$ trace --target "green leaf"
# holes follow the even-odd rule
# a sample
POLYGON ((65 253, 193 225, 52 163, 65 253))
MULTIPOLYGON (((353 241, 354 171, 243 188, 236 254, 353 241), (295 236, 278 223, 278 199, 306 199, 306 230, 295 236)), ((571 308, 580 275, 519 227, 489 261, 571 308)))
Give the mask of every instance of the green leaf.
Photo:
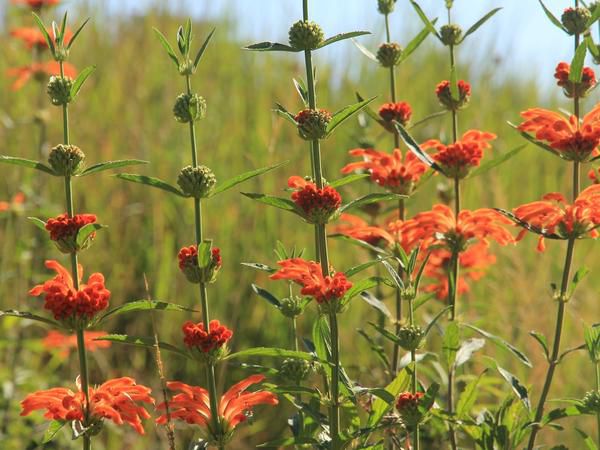
POLYGON ((451 321, 446 327, 442 341, 442 351, 445 358, 445 361, 448 368, 452 367, 455 360, 456 354, 460 347, 460 334, 458 325, 455 321, 451 321))
POLYGON ((23 158, 7 156, 0 156, 0 163, 11 164, 26 167, 36 169, 51 175, 56 175, 53 169, 40 162, 23 158))
POLYGON ((314 448, 319 448, 319 441, 313 438, 309 437, 289 437, 287 438, 282 438, 274 440, 258 445, 257 444, 257 448, 272 448, 295 447, 301 445, 310 445, 314 448))
POLYGON ((492 159, 485 162, 478 167, 469 174, 468 178, 473 178, 479 176, 500 165, 512 158, 522 151, 527 145, 526 143, 499 155, 492 159))
POLYGON ((532 330, 529 333, 541 346, 544 352, 547 361, 548 359, 549 361, 549 351, 546 337, 542 334, 532 330))
POLYGON ((585 433, 585 432, 578 428, 574 428, 577 432, 583 439, 587 449, 590 450, 598 450, 598 448, 593 439, 585 433))
POLYGON ((278 43, 268 42, 262 42, 254 44, 242 48, 246 50, 257 51, 271 51, 292 52, 299 52, 303 50, 296 49, 288 45, 278 43))
POLYGON ((181 197, 186 197, 179 189, 158 178, 135 174, 130 174, 124 173, 115 175, 118 178, 128 181, 145 185, 166 191, 181 197))
POLYGON ((543 0, 539 0, 539 2, 543 9, 546 15, 555 26, 559 28, 566 33, 568 33, 567 31, 562 24, 560 20, 555 17, 550 10, 546 7, 542 1, 543 0))
POLYGON ((380 262, 386 269, 390 275, 394 284, 396 289, 404 289, 405 285, 403 280, 399 274, 400 268, 396 268, 392 266, 389 262, 384 259, 381 259, 380 262))
POLYGON ((394 344, 398 346, 402 346, 401 343, 403 342, 395 334, 387 330, 383 327, 377 324, 370 322, 369 321, 369 325, 370 325, 378 331, 383 337, 387 339, 394 344))
POLYGON ((412 123, 408 128, 408 129, 412 129, 417 127, 418 126, 423 124, 432 119, 446 115, 449 111, 447 110, 444 110, 428 115, 423 118, 418 120, 418 121, 412 123))
POLYGON ((393 321, 394 319, 392 314, 387 307, 384 302, 378 299, 371 293, 366 291, 361 293, 361 298, 367 303, 379 311, 389 319, 393 321))
POLYGON ((47 231, 45 227, 46 226, 46 222, 38 218, 34 217, 28 217, 28 221, 29 219, 35 226, 44 231, 47 231))
MULTIPOLYGON (((596 59, 600 58, 600 50, 596 44, 595 44, 591 35, 592 34, 588 34, 585 38, 585 41, 589 51, 595 59, 596 59)), ((596 12, 600 14, 600 8, 596 8, 596 12)))
POLYGON ((71 96, 74 100, 84 83, 87 79, 95 70, 97 66, 88 66, 79 73, 77 77, 74 81, 70 91, 71 96))
POLYGON ((298 80, 294 78, 293 77, 293 82, 296 89, 305 107, 309 108, 309 97, 308 92, 304 83, 302 80, 298 80))
POLYGON ((418 408, 421 413, 424 414, 428 412, 435 402, 435 398, 439 390, 440 386, 438 383, 433 382, 426 391, 424 396, 421 400, 418 408))
POLYGON ((60 323, 54 320, 50 319, 27 312, 18 311, 14 310, 5 310, 0 312, 0 319, 5 316, 14 317, 40 322, 60 329, 64 328, 60 323))
POLYGON ((67 21, 68 11, 65 11, 61 24, 59 33, 59 37, 57 39, 57 44, 61 46, 63 45, 64 35, 65 37, 66 25, 67 21))
MULTIPOLYGON (((99 341, 109 341, 115 343, 128 345, 150 349, 156 349, 155 338, 153 337, 148 337, 130 336, 122 334, 110 334, 99 338, 93 339, 99 341)), ((189 354, 186 352, 171 344, 163 342, 158 343, 160 349, 174 353, 184 357, 189 358, 189 354)))
POLYGON ((289 199, 271 196, 265 194, 253 193, 243 193, 242 191, 242 195, 257 201, 264 204, 271 206, 300 215, 301 215, 297 208, 295 203, 289 199))
POLYGON ((511 344, 499 337, 479 328, 469 324, 463 324, 467 327, 475 331, 494 343, 499 346, 510 352, 518 358, 520 362, 529 367, 533 367, 532 366, 531 362, 526 355, 511 344))
POLYGON ((52 420, 49 425, 45 433, 41 443, 46 444, 50 442, 55 438, 57 434, 64 426, 68 422, 57 420, 52 420))
MULTIPOLYGON (((379 423, 387 411, 391 408, 393 404, 388 403, 380 397, 377 397, 372 404, 372 409, 367 422, 367 427, 373 427, 379 424, 379 423)), ((402 370, 391 383, 386 386, 385 391, 395 398, 401 392, 407 389, 410 384, 411 378, 406 370, 402 370)))
POLYGON ((295 119, 295 116, 291 113, 282 105, 278 103, 276 103, 276 109, 274 110, 277 114, 278 115, 292 124, 296 127, 297 123, 295 119))
POLYGON ((316 48, 319 49, 339 41, 350 39, 360 36, 372 34, 368 31, 355 31, 351 32, 341 33, 326 39, 316 48))
POLYGON ((32 12, 33 17, 36 24, 43 35, 50 50, 54 58, 55 57, 56 59, 56 51, 54 43, 54 41, 50 36, 41 18, 34 12, 32 12))
POLYGON ((280 167, 288 163, 287 161, 270 166, 257 169, 243 173, 218 184, 211 195, 211 197, 230 189, 235 186, 241 183, 250 179, 268 172, 280 167))
POLYGON ((262 288, 255 284, 251 285, 253 291, 272 305, 279 309, 281 308, 281 303, 277 298, 277 297, 272 294, 268 291, 262 288))
POLYGON ((81 32, 88 22, 89 22, 90 18, 87 18, 79 27, 74 33, 69 42, 67 45, 67 49, 71 49, 72 46, 74 42, 81 32))
POLYGON ((448 305, 438 312, 434 318, 430 321, 425 330, 425 336, 427 336, 431 330, 440 318, 446 313, 452 309, 452 305, 448 305))
POLYGON ((133 159, 129 159, 125 160, 119 160, 103 162, 95 164, 87 168, 77 176, 85 176, 96 173, 108 170, 129 166, 141 164, 148 164, 148 161, 133 159))
POLYGON ((241 265, 270 273, 274 273, 278 270, 267 265, 259 263, 254 263, 250 262, 250 263, 246 262, 242 262, 241 265))
POLYGON ((435 28, 434 24, 428 19, 426 15, 418 4, 413 0, 411 0, 411 3, 413 7, 419 16, 421 20, 424 24, 426 28, 429 32, 433 34, 441 40, 441 36, 440 36, 435 28))
POLYGON ((213 28, 213 29, 209 34, 200 48, 196 55, 194 62, 194 69, 196 69, 210 41, 216 30, 216 28, 213 28))
POLYGON ((111 317, 127 313, 143 311, 166 311, 189 312, 198 312, 196 310, 173 303, 154 300, 149 300, 138 300, 125 303, 112 309, 100 317, 96 323, 97 324, 102 322, 111 317))
POLYGON ((408 132, 402 125, 395 121, 394 120, 394 125, 397 131, 402 139, 411 151, 425 164, 435 170, 443 174, 444 173, 440 166, 426 153, 421 149, 419 145, 416 141, 408 132))
POLYGON ((351 299, 365 291, 374 287, 378 285, 378 279, 375 277, 371 277, 358 281, 360 282, 353 283, 353 285, 345 294, 341 300, 341 304, 344 305, 348 303, 351 299))
MULTIPOLYGON (((404 61, 416 50, 427 37, 431 31, 427 26, 416 35, 406 46, 403 50, 400 58, 400 62, 404 61)), ((437 19, 432 21, 432 25, 436 23, 437 19)))
POLYGON ((156 28, 153 28, 153 29, 157 36, 161 44, 166 51, 171 60, 172 60, 177 68, 179 68, 179 61, 177 56, 172 47, 169 43, 165 36, 156 28))
POLYGON ((376 97, 372 97, 372 98, 365 100, 359 102, 345 107, 338 111, 334 113, 331 119, 326 128, 327 137, 331 135, 336 128, 340 125, 346 120, 372 102, 376 97))
POLYGON ((476 378, 467 384, 464 390, 461 394, 458 400, 456 408, 456 414, 459 419, 469 419, 469 414, 474 405, 478 395, 478 386, 483 376, 487 372, 487 368, 476 378))
POLYGON ((472 338, 464 341, 456 353, 453 368, 456 368, 462 365, 471 359, 472 355, 477 351, 481 349, 485 344, 485 340, 480 338, 472 338))
POLYGON ((600 361, 600 326, 595 325, 591 327, 585 326, 584 331, 584 339, 587 350, 591 361, 596 364, 600 361))
POLYGON ((241 357, 258 356, 301 359, 303 360, 312 361, 315 359, 313 355, 309 353, 278 348, 262 347, 255 347, 227 355, 224 360, 236 359, 241 357))
POLYGON ((580 282, 590 273, 590 269, 588 267, 584 266, 580 268, 579 268, 575 274, 572 281, 571 287, 569 292, 569 296, 571 296, 577 287, 580 282))
POLYGON ((468 36, 473 33, 502 8, 495 8, 486 14, 466 31, 462 37, 459 42, 459 44, 465 40, 467 36, 468 36))
POLYGON ((212 246, 212 240, 204 240, 198 247, 198 263, 200 267, 207 267, 211 262, 212 256, 211 252, 212 246))
POLYGON ((369 50, 357 41, 354 39, 352 39, 353 44, 357 47, 359 51, 374 62, 378 62, 376 55, 374 54, 369 50))
MULTIPOLYGON (((596 7, 592 15, 588 21, 587 20, 586 27, 589 28, 599 19, 600 19, 600 10, 596 7)), ((588 7, 589 10, 589 8, 588 6, 584 4, 584 6, 588 7)))
POLYGON ((382 193, 371 193, 359 198, 352 201, 340 207, 339 211, 344 212, 369 204, 382 201, 399 200, 407 197, 407 196, 398 194, 382 193))
POLYGON ((580 83, 582 79, 582 73, 584 65, 586 55, 587 51, 587 45, 585 41, 580 43, 576 50, 570 66, 569 81, 576 83, 580 83))
POLYGON ((501 375, 511 387, 528 410, 532 409, 531 408, 528 392, 527 388, 524 386, 516 376, 496 364, 497 369, 501 375))
POLYGON ((89 223, 79 229, 77 233, 76 242, 79 247, 83 246, 90 237, 96 231, 107 227, 101 224, 95 223, 89 223))
POLYGON ((346 277, 350 277, 359 273, 374 265, 379 263, 379 260, 371 260, 364 263, 354 266, 349 269, 345 270, 344 273, 346 277))
POLYGON ((544 415, 540 422, 541 427, 548 425, 548 424, 560 419, 582 415, 582 411, 577 405, 573 406, 556 408, 550 411, 544 415))
POLYGON ((329 186, 332 187, 337 188, 344 185, 352 183, 358 180, 364 179, 370 177, 370 174, 366 173, 367 174, 352 174, 341 178, 329 183, 329 186))

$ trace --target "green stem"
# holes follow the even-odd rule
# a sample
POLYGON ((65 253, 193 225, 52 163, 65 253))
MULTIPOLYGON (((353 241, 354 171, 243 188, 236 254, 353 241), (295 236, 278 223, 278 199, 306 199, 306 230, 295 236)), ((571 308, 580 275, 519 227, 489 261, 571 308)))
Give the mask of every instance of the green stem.
MULTIPOLYGON (((396 85, 395 66, 389 67, 390 85, 390 95, 392 103, 396 103, 397 99, 396 92, 396 85)), ((385 17, 386 39, 389 44, 391 41, 391 37, 389 21, 389 14, 386 14, 385 17)), ((393 134, 394 138, 394 148, 400 148, 400 136, 395 130, 393 134)))
MULTIPOLYGON (((595 365, 596 391, 600 392, 600 363, 596 362, 595 361, 595 365)), ((597 436, 598 444, 600 444, 600 412, 597 412, 596 415, 597 436)))

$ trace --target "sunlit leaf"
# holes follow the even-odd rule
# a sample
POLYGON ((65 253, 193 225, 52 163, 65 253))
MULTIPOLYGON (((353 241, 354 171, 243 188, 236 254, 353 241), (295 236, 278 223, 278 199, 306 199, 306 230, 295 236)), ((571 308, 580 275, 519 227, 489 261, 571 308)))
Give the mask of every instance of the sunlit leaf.
POLYGON ((288 163, 288 160, 283 162, 270 166, 257 169, 243 173, 227 180, 223 182, 218 183, 211 195, 211 197, 216 195, 229 189, 243 182, 268 172, 280 167, 288 163))

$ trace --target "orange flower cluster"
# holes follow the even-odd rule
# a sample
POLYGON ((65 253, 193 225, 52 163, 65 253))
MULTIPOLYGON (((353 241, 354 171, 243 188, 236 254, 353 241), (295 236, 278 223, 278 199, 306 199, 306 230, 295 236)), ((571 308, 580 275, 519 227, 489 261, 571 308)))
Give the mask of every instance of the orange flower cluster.
POLYGON ((474 130, 468 130, 456 143, 445 145, 435 139, 427 141, 420 145, 422 150, 434 149, 437 151, 431 156, 441 167, 445 175, 451 178, 456 178, 460 179, 465 177, 473 167, 479 166, 484 150, 491 148, 489 141, 496 139, 496 134, 474 130))
POLYGON ((574 161, 587 161, 591 155, 597 154, 597 148, 600 142, 600 103, 584 116, 582 124, 578 124, 576 116, 572 115, 567 119, 558 113, 540 108, 528 109, 520 114, 526 120, 517 127, 520 131, 534 133, 535 138, 546 143, 564 159, 574 161))
POLYGON ((327 223, 332 216, 334 216, 341 205, 342 201, 340 194, 331 186, 326 186, 320 189, 314 183, 310 182, 299 176, 293 176, 288 179, 288 187, 296 189, 292 194, 291 198, 304 214, 304 217, 307 222, 315 224, 320 223, 327 223))
POLYGON ((568 204, 563 195, 559 193, 550 193, 545 195, 541 201, 537 201, 520 206, 512 210, 515 216, 524 228, 516 239, 521 240, 528 230, 532 231, 540 235, 538 243, 538 251, 545 251, 544 238, 562 239, 581 238, 586 236, 594 238, 598 237, 597 229, 600 225, 600 184, 595 184, 583 190, 572 204, 568 204))
POLYGON ((570 65, 565 62, 560 62, 556 67, 554 76, 557 80, 557 85, 563 88, 565 95, 570 98, 576 97, 580 98, 585 96, 589 90, 593 88, 597 82, 594 71, 589 67, 583 67, 581 80, 578 84, 569 80, 570 70, 570 65))
MULTIPOLYGON (((23 87, 28 80, 32 78, 43 80, 52 75, 60 75, 60 67, 58 62, 54 61, 47 61, 49 62, 33 63, 29 65, 16 68, 12 68, 7 71, 8 76, 15 77, 15 80, 11 86, 11 90, 17 90, 23 87)), ((64 73, 66 77, 74 78, 78 74, 74 66, 65 62, 63 66, 64 73)))
MULTIPOLYGON (((47 333, 46 337, 42 340, 42 344, 47 351, 58 351, 61 357, 65 358, 69 355, 70 351, 77 348, 77 336, 74 334, 67 335, 54 330, 52 330, 47 333)), ((99 349, 109 348, 111 345, 111 341, 96 341, 95 339, 105 336, 108 333, 101 331, 89 331, 84 334, 84 343, 86 350, 93 352, 99 349)))
POLYGON ((52 312, 55 319, 65 322, 71 327, 82 327, 100 311, 106 309, 109 303, 110 293, 105 287, 103 274, 93 273, 89 278, 87 284, 80 284, 83 276, 83 269, 79 265, 79 290, 75 289, 72 278, 68 271, 55 260, 48 260, 45 264, 47 268, 54 270, 58 273, 53 279, 31 289, 28 293, 33 296, 45 295, 45 301, 44 308, 52 312))
POLYGON ((82 227, 88 224, 96 222, 97 218, 94 214, 78 214, 72 217, 65 213, 53 218, 48 219, 45 228, 50 234, 50 239, 54 241, 66 240, 74 238, 82 227))
POLYGON ((318 304, 327 303, 339 300, 345 295, 346 291, 352 287, 352 284, 342 272, 337 272, 332 276, 328 275, 324 276, 320 264, 313 261, 307 261, 301 258, 294 258, 280 261, 277 263, 281 268, 269 278, 276 280, 283 279, 291 280, 302 286, 301 294, 314 297, 318 304))
MULTIPOLYGON (((250 386, 261 382, 266 378, 262 375, 252 375, 231 387, 221 398, 218 406, 219 422, 225 435, 229 435, 237 425, 247 420, 249 414, 255 406, 263 404, 272 405, 278 404, 278 400, 275 394, 265 391, 245 392, 250 386)), ((218 430, 211 430, 211 415, 208 391, 202 388, 188 385, 181 382, 172 381, 166 384, 171 391, 178 392, 168 403, 171 418, 184 421, 189 424, 194 424, 207 429, 214 436, 218 430)), ((167 424, 167 414, 163 414, 155 421, 159 424, 167 424)), ((158 405, 157 410, 166 410, 167 403, 164 402, 158 405)))
MULTIPOLYGON (((140 434, 144 434, 142 420, 150 417, 149 413, 139 403, 155 404, 150 394, 152 389, 137 384, 132 378, 123 377, 107 381, 98 387, 89 389, 89 419, 83 426, 90 427, 100 424, 103 419, 108 419, 119 425, 128 424, 140 434)), ((21 403, 21 416, 26 416, 36 410, 46 410, 44 417, 49 420, 70 421, 84 422, 85 396, 77 379, 77 393, 67 388, 54 388, 29 394, 21 403)))
POLYGON ((396 401, 396 408, 398 411, 402 411, 408 408, 416 409, 419 405, 419 401, 423 398, 424 394, 421 392, 417 392, 413 394, 409 392, 402 392, 398 397, 396 401))
POLYGON ((450 81, 444 80, 436 86, 435 92, 440 104, 450 111, 455 111, 461 109, 469 102, 471 94, 471 87, 469 83, 463 80, 459 80, 457 84, 458 90, 458 98, 454 98, 451 91, 450 81))
POLYGON ((412 115, 412 109, 409 103, 405 102, 398 102, 394 103, 388 102, 390 103, 384 103, 379 109, 378 114, 384 122, 388 131, 393 132, 395 131, 391 121, 397 121, 403 126, 407 125, 412 115))
POLYGON ((199 348, 203 353, 208 353, 221 348, 230 340, 233 335, 233 332, 225 326, 220 324, 219 320, 212 320, 209 324, 209 329, 207 332, 203 323, 196 324, 190 321, 185 322, 182 328, 184 335, 184 342, 188 348, 199 348))
POLYGON ((404 157, 399 149, 394 149, 393 155, 372 149, 366 149, 358 148, 349 151, 350 156, 362 157, 363 161, 351 163, 342 168, 342 173, 347 174, 357 170, 365 170, 369 172, 373 181, 382 187, 394 193, 403 194, 411 194, 415 184, 425 172, 428 168, 412 152, 408 152, 404 157))

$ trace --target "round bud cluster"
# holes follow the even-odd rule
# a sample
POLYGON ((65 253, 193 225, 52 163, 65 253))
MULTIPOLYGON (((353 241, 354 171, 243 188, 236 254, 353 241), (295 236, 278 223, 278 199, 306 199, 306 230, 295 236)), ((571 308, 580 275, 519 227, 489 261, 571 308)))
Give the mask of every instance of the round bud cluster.
POLYGON ((380 64, 384 67, 388 68, 396 66, 399 62, 402 54, 402 47, 397 43, 391 43, 384 43, 379 46, 376 57, 380 64))
POLYGON ((181 170, 177 180, 178 184, 185 195, 199 199, 208 197, 212 193, 217 181, 215 176, 211 169, 202 165, 197 167, 187 166, 181 170))
POLYGON ((293 296, 281 299, 280 304, 280 311, 285 317, 292 318, 299 316, 303 312, 304 308, 303 303, 303 299, 298 296, 293 296))
POLYGON ((400 342, 400 346, 404 349, 408 351, 413 351, 419 349, 423 343, 423 339, 425 335, 424 331, 421 327, 417 326, 404 326, 399 329, 397 335, 400 342))
POLYGON ((441 40, 444 45, 449 46, 453 46, 458 44, 462 35, 462 30, 459 25, 453 24, 449 24, 441 27, 440 30, 441 40))
POLYGON ((593 414, 600 414, 600 391, 596 390, 591 391, 587 392, 582 400, 583 406, 588 413, 593 414))
POLYGON ((378 0, 378 10, 381 14, 386 15, 387 15, 393 12, 395 6, 396 0, 378 0))
POLYGON ((307 378, 312 368, 311 362, 305 360, 293 358, 287 358, 283 360, 283 361, 279 370, 281 377, 285 380, 291 381, 296 384, 300 384, 300 382, 307 378))
POLYGON ((51 149, 48 161, 51 167, 58 176, 70 176, 75 175, 81 171, 85 157, 85 155, 77 146, 60 144, 51 149))
POLYGON ((465 108, 470 100, 471 92, 471 87, 469 83, 463 80, 459 80, 457 84, 458 90, 458 98, 454 98, 451 91, 450 81, 445 80, 436 85, 436 95, 441 105, 450 111, 456 111, 465 108))
POLYGON ((332 117, 328 111, 323 109, 316 110, 312 109, 306 109, 301 111, 294 117, 297 124, 298 132, 301 138, 305 140, 316 140, 325 138, 327 134, 327 127, 332 117))
POLYGON ((184 93, 177 96, 173 109, 173 113, 177 121, 183 123, 187 123, 200 120, 205 117, 206 111, 206 103, 205 99, 197 94, 190 94, 184 93))
POLYGON ((300 20, 292 25, 289 31, 289 42, 291 47, 298 50, 314 50, 324 41, 324 33, 320 26, 315 22, 300 20))
POLYGON ((53 105, 58 106, 65 105, 71 102, 72 98, 71 93, 71 89, 73 85, 72 79, 68 77, 51 76, 47 86, 47 93, 53 105))
POLYGON ((578 7, 576 8, 569 8, 565 9, 561 17, 561 21, 564 27, 569 34, 572 35, 584 33, 587 29, 587 22, 591 19, 592 15, 589 9, 582 7, 578 7))

